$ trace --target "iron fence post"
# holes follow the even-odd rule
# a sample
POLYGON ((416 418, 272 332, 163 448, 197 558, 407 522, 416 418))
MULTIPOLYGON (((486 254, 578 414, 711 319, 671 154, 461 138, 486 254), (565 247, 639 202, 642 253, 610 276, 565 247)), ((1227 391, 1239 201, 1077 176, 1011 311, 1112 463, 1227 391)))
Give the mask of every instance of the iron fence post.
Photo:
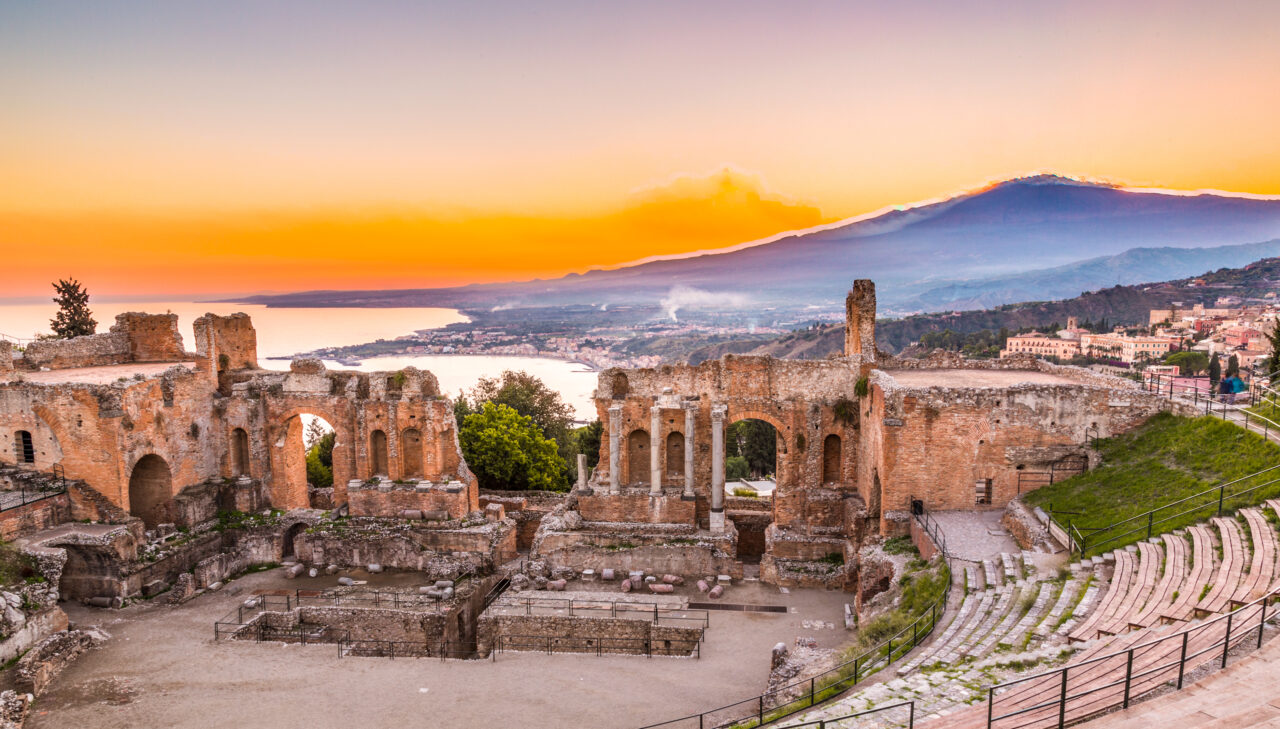
POLYGON ((1063 729, 1065 725, 1065 712, 1067 700, 1068 676, 1068 669, 1064 667, 1062 674, 1060 701, 1058 723, 1059 729, 1063 729))
POLYGON ((913 729, 914 725, 914 701, 909 702, 909 718, 908 729, 913 729))
POLYGON ((1181 649, 1181 654, 1179 662, 1179 667, 1177 687, 1180 691, 1183 686, 1185 670, 1185 666, 1188 643, 1189 632, 1184 631, 1181 649))
POLYGON ((1260 621, 1258 631, 1257 647, 1259 650, 1262 646, 1264 629, 1265 627, 1267 598, 1264 597, 1261 603, 1260 621))
POLYGON ((810 706, 813 706, 815 702, 815 678, 811 678, 810 683, 810 690, 809 694, 810 706))
POLYGON ((1223 504, 1225 489, 1225 483, 1219 487, 1219 498, 1218 503, 1217 516, 1221 517, 1223 509, 1223 504))
POLYGON ((1126 673, 1124 689, 1123 708, 1128 708, 1130 702, 1131 684, 1133 664, 1133 658, 1134 652, 1132 648, 1128 652, 1127 658, 1126 673))
POLYGON ((758 726, 763 724, 763 694, 758 696, 758 726))
POLYGON ((1225 668, 1227 664, 1230 642, 1231 626, 1234 613, 1227 613, 1226 632, 1224 638, 1224 643, 1223 652, 1221 660, 1221 667, 1225 668))
POLYGON ((1154 512, 1148 512, 1148 521, 1147 538, 1150 539, 1152 535, 1153 522, 1154 512))
POLYGON ((993 719, 994 695, 994 687, 990 687, 988 690, 988 706, 987 727, 990 729, 993 719))

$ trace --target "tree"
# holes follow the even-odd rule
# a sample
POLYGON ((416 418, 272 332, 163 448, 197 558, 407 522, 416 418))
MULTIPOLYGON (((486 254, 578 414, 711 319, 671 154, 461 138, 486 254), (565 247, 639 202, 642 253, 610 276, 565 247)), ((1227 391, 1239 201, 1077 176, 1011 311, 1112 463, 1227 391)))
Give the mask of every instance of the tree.
POLYGON ((1267 334, 1267 341, 1272 353, 1268 361, 1266 372, 1269 380, 1272 380, 1280 374, 1280 321, 1273 324, 1271 332, 1267 334))
POLYGON ((96 323, 88 306, 89 294, 76 279, 61 279, 52 285, 57 295, 53 300, 60 308, 51 323, 52 329, 57 337, 65 339, 93 334, 96 330, 96 323))
POLYGON ((1226 377, 1232 377, 1238 375, 1239 371, 1239 361, 1237 355, 1233 354, 1229 356, 1225 374, 1226 377))
POLYGON ((1208 375, 1210 382, 1215 384, 1221 380, 1222 376, 1222 368, 1220 358, 1215 354, 1210 361, 1208 368, 1208 375))
POLYGON ((750 473, 758 477, 774 473, 776 460, 777 435, 773 426, 763 421, 752 419, 733 422, 726 431, 726 453, 728 457, 740 456, 746 460, 750 473))
POLYGON ((740 456, 729 456, 725 462, 725 477, 727 481, 734 481, 748 478, 751 474, 749 465, 746 459, 740 456))
POLYGON ((461 404, 455 401, 455 416, 462 412, 459 428, 467 413, 480 412, 485 402, 508 406, 521 415, 531 418, 545 437, 556 442, 563 478, 576 478, 576 443, 571 431, 574 413, 572 408, 564 402, 559 393, 549 388, 538 378, 526 372, 506 370, 499 378, 480 378, 467 397, 459 396, 465 403, 461 404))
MULTIPOLYGON (((572 431, 575 448, 574 452, 585 454, 588 468, 593 468, 598 464, 603 430, 601 421, 596 420, 585 426, 572 431)), ((576 470, 576 457, 571 465, 576 470)))
POLYGON ((1167 364, 1178 366, 1181 374, 1188 375, 1193 375, 1205 371, 1209 365, 1209 359, 1204 353, 1192 351, 1184 351, 1171 354, 1166 360, 1167 364))
POLYGON ((332 451, 336 436, 334 432, 328 431, 312 444, 306 452, 306 471, 308 484, 314 487, 326 488, 333 486, 332 461, 332 451))
POLYGON ((558 453, 556 442, 544 437, 532 418, 520 414, 507 405, 485 402, 479 412, 467 415, 459 434, 462 451, 469 467, 475 473, 482 488, 562 490, 567 487, 564 475, 563 462, 558 453))

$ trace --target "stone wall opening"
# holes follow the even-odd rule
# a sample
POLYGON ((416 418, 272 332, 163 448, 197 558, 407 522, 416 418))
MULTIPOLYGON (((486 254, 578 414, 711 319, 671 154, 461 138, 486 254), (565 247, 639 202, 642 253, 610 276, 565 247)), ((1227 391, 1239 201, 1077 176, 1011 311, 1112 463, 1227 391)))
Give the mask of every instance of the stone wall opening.
POLYGON ((650 469, 650 434, 643 429, 632 430, 627 439, 627 485, 645 485, 649 483, 650 469))
POLYGON ((301 412, 289 418, 286 422, 283 441, 275 443, 284 473, 274 477, 284 482, 285 486, 278 495, 273 493, 272 500, 275 505, 287 504, 291 508, 310 506, 313 489, 325 489, 333 486, 333 455, 339 446, 338 434, 327 418, 308 412, 301 412))
POLYGON ((369 453, 371 475, 389 476, 388 461, 388 449, 386 432, 380 430, 373 430, 370 434, 370 448, 369 453))
POLYGON ((824 439, 823 450, 823 475, 822 480, 824 484, 834 484, 841 481, 842 445, 840 437, 835 434, 830 434, 824 439))
POLYGON ((281 561, 287 560, 296 556, 297 552, 295 544, 296 539, 306 528, 306 523, 299 522, 286 529, 283 535, 282 540, 281 561))
POLYGON ((666 439, 665 456, 665 473, 669 483, 682 483, 684 476, 684 455, 685 437, 683 433, 673 431, 669 433, 666 439))
POLYGON ((725 465, 726 481, 745 479, 755 479, 774 478, 777 472, 777 456, 780 449, 778 442, 778 430, 771 423, 755 418, 746 418, 734 422, 725 429, 726 460, 725 465))
POLYGON ((415 428, 410 428, 403 431, 400 442, 403 478, 408 479, 421 479, 423 475, 423 445, 421 431, 415 428))
POLYGON ((247 432, 242 428, 236 428, 232 431, 231 442, 231 460, 233 477, 245 476, 250 475, 249 470, 250 457, 249 452, 249 441, 247 432))
POLYGON ((154 454, 148 454, 140 459, 134 466, 130 476, 129 487, 129 513, 142 519, 147 528, 153 528, 157 525, 171 520, 172 488, 170 467, 163 458, 154 454))
POLYGON ((15 432, 14 445, 16 462, 23 464, 31 464, 35 462, 35 452, 34 445, 31 433, 25 430, 20 430, 15 432))

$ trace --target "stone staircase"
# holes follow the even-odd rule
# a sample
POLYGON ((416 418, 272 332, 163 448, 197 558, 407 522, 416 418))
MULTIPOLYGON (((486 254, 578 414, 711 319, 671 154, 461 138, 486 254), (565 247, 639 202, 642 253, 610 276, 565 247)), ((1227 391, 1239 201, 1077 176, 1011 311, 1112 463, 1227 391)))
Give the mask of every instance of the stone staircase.
MULTIPOLYGON (((916 723, 939 729, 985 727, 988 686, 1065 664, 1088 664, 1070 673, 1073 688, 1098 684, 1096 695, 1072 705, 1068 715, 1086 716, 1116 697, 1110 684, 1124 677, 1124 657, 1087 662, 1189 628, 1190 655, 1221 638, 1221 630, 1197 630, 1206 618, 1234 609, 1280 587, 1280 539, 1274 522, 1280 522, 1280 499, 1240 511, 1239 517, 1221 517, 1071 565, 1067 579, 1025 573, 1022 555, 1005 555, 964 571, 968 589, 950 625, 896 668, 895 679, 863 688, 785 722, 790 725, 839 717, 903 701, 916 700, 916 723)), ((1037 678, 1000 695, 1001 713, 1051 700, 1060 687, 1037 678)), ((1152 670, 1176 660, 1181 641, 1165 641, 1135 654, 1135 676, 1141 666, 1152 670)), ((1056 726, 1057 717, 1035 709, 1016 722, 1019 727, 1056 726)), ((1162 668, 1131 687, 1133 697, 1152 690, 1170 679, 1162 668)), ((841 723, 842 727, 896 726, 895 721, 876 714, 841 723)), ((1240 625, 1262 617, 1239 614, 1240 625)))

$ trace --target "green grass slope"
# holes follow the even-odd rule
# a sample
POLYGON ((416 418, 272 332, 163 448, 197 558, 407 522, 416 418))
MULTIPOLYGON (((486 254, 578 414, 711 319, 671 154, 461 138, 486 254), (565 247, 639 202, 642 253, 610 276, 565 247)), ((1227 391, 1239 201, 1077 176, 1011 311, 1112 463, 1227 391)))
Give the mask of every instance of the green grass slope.
MULTIPOLYGON (((1101 467, 1024 495, 1025 502, 1057 513, 1060 524, 1074 523, 1086 536, 1089 554, 1109 551, 1146 538, 1147 517, 1104 531, 1090 532, 1155 510, 1152 534, 1158 534, 1201 521, 1217 513, 1218 495, 1216 490, 1172 507, 1166 505, 1280 464, 1280 447, 1235 425, 1212 417, 1186 418, 1161 413, 1128 434, 1098 441, 1103 460, 1101 467)), ((1280 496, 1280 469, 1227 487, 1223 507, 1225 512, 1280 496)))

